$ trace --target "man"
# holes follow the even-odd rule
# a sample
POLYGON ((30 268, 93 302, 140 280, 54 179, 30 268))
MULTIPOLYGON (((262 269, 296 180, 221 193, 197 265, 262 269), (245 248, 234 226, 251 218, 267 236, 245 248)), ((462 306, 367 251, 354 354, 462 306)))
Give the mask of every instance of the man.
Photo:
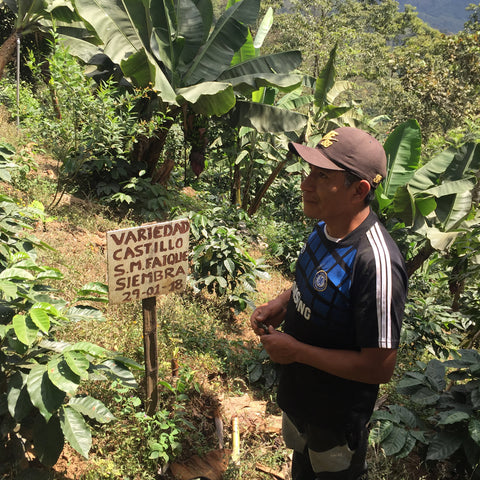
POLYGON ((293 143, 288 147, 310 164, 311 172, 301 184, 304 214, 320 220, 299 256, 293 288, 254 310, 250 322, 272 361, 281 365, 277 401, 283 412, 283 434, 286 445, 294 450, 292 468, 292 480, 354 480, 367 478, 366 453, 368 436, 367 427, 378 394, 379 384, 388 382, 393 374, 407 289, 407 278, 403 259, 395 243, 368 206, 374 195, 374 190, 386 175, 386 156, 382 145, 371 135, 357 128, 341 127, 328 133, 315 148, 293 143), (283 322, 283 333, 275 329, 283 322))

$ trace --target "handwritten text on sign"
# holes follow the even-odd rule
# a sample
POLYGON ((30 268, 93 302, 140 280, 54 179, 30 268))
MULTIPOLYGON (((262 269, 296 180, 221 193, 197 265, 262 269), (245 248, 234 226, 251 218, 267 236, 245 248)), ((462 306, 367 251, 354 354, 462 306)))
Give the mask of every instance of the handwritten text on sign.
POLYGON ((107 252, 109 299, 110 303, 120 303, 134 301, 185 289, 188 267, 189 233, 190 228, 189 221, 184 219, 174 221, 147 225, 138 227, 107 232, 107 252))

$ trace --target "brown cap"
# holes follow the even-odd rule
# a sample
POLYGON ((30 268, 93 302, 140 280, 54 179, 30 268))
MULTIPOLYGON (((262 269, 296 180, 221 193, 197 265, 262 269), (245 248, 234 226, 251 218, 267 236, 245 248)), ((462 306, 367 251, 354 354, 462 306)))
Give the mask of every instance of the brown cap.
POLYGON ((296 154, 312 165, 331 170, 348 171, 369 182, 374 189, 386 176, 386 155, 383 147, 379 141, 365 131, 351 127, 341 127, 327 133, 321 140, 315 148, 296 143, 289 143, 289 148, 291 152, 296 154))

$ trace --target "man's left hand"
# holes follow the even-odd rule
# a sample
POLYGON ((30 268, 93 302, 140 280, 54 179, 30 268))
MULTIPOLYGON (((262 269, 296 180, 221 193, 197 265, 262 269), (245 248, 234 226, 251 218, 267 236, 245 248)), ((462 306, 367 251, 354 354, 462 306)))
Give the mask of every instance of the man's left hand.
POLYGON ((298 349, 299 343, 297 340, 290 335, 277 331, 271 326, 269 326, 269 333, 260 336, 260 339, 271 360, 276 363, 281 364, 287 364, 295 362, 295 355, 298 349))

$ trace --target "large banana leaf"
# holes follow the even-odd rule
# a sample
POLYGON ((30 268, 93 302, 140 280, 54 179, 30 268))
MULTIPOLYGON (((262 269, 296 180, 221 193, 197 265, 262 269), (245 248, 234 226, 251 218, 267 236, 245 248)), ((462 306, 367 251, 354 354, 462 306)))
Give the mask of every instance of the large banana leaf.
MULTIPOLYGON (((465 190, 450 193, 448 197, 444 196, 438 201, 437 215, 446 230, 452 229, 465 219, 470 212, 472 207, 472 201, 470 192, 474 187, 467 184, 465 190)), ((480 145, 475 143, 468 143, 460 148, 454 156, 444 175, 443 183, 458 185, 462 180, 469 181, 468 176, 472 174, 480 169, 480 145)), ((472 175, 470 180, 475 181, 472 175)))
POLYGON ((202 17, 203 23, 203 42, 205 42, 210 32, 214 14, 213 13, 213 8, 211 0, 193 0, 200 13, 202 17))
POLYGON ((172 73, 176 71, 180 64, 187 65, 191 62, 204 42, 204 20, 198 8, 192 0, 178 0, 174 2, 170 0, 164 0, 157 2, 151 2, 150 15, 152 23, 152 36, 150 40, 150 47, 157 60, 166 66, 172 73))
POLYGON ((448 196, 443 197, 438 200, 438 206, 436 210, 437 217, 442 224, 445 231, 448 231, 458 227, 468 216, 472 209, 472 190, 461 193, 458 193, 448 196))
POLYGON ((445 230, 450 230, 454 228, 467 217, 471 210, 472 204, 471 192, 475 183, 472 172, 480 167, 480 149, 477 144, 469 143, 459 149, 451 147, 437 155, 417 171, 409 182, 410 188, 414 196, 427 195, 436 196, 437 202, 436 215, 445 230))
POLYGON ((233 78, 261 73, 288 73, 297 68, 300 64, 302 60, 301 52, 297 50, 292 50, 273 54, 255 57, 226 69, 217 77, 217 80, 227 80, 233 78))
POLYGON ((28 31, 29 26, 41 18, 42 14, 46 9, 48 4, 47 4, 46 0, 1 0, 0 4, 5 3, 12 12, 14 12, 16 16, 15 23, 15 29, 24 31, 28 31))
POLYGON ((326 97, 328 104, 333 104, 336 99, 340 94, 344 92, 353 89, 354 83, 347 81, 335 81, 331 87, 328 91, 326 97))
POLYGON ((301 87, 295 90, 286 94, 279 100, 277 105, 280 107, 291 110, 297 110, 305 106, 309 106, 313 101, 314 97, 313 94, 307 95, 303 93, 301 87))
POLYGON ((120 65, 125 76, 131 79, 135 85, 145 89, 151 84, 158 93, 164 102, 176 105, 176 95, 170 83, 157 63, 153 58, 151 54, 144 50, 141 50, 131 55, 127 59, 121 62, 120 65))
POLYGON ((254 48, 253 39, 253 38, 249 29, 246 40, 240 49, 235 52, 233 56, 231 61, 231 65, 236 65, 256 57, 257 56, 255 46, 254 48))
POLYGON ((201 82, 215 80, 231 63, 234 52, 241 48, 247 38, 248 32, 248 25, 252 24, 256 21, 259 9, 260 0, 243 0, 236 3, 227 10, 220 18, 217 22, 213 31, 209 36, 203 47, 193 61, 183 78, 183 85, 192 85, 201 82))
POLYGON ((389 136, 384 145, 387 157, 387 177, 383 183, 383 194, 388 198, 393 198, 397 189, 402 186, 408 183, 410 179, 414 176, 415 172, 419 165, 421 148, 421 137, 420 128, 418 122, 414 120, 410 120, 397 127, 389 136))
POLYGON ((336 53, 337 47, 337 43, 330 52, 329 59, 316 80, 314 97, 315 99, 315 105, 318 109, 318 114, 322 111, 324 107, 327 102, 327 95, 333 86, 335 82, 336 73, 335 68, 336 53))
MULTIPOLYGON (((409 226, 413 225, 416 214, 416 206, 414 197, 408 185, 403 185, 398 187, 392 200, 387 202, 387 206, 391 202, 393 206, 393 210, 397 215, 397 217, 409 226)), ((386 206, 382 202, 382 195, 376 197, 377 198, 382 209, 386 206)))
MULTIPOLYGON (((119 64, 135 52, 141 51, 144 47, 142 39, 126 10, 122 0, 76 0, 75 3, 77 10, 81 17, 93 27, 96 33, 103 43, 103 47, 104 53, 110 57, 113 62, 119 64)), ((143 9, 143 2, 136 2, 139 9, 143 9)))
POLYGON ((127 77, 131 75, 135 84, 140 87, 146 87, 150 82, 160 94, 165 102, 175 103, 175 93, 169 81, 160 67, 150 54, 145 49, 145 44, 147 33, 146 28, 150 22, 142 2, 138 2, 117 0, 76 0, 76 8, 82 19, 95 30, 96 34, 103 44, 103 51, 113 62, 119 64, 127 77), (142 29, 136 28, 142 24, 146 27, 142 29), (128 11, 125 4, 129 7, 128 11))
POLYGON ((249 127, 253 128, 259 132, 271 133, 295 131, 304 128, 307 122, 307 116, 291 111, 269 105, 258 103, 241 101, 237 101, 236 105, 232 112, 232 119, 236 125, 249 127))
POLYGON ((450 148, 438 154, 423 166, 414 172, 414 174, 408 182, 413 194, 418 194, 426 191, 439 183, 439 180, 452 162, 458 150, 450 148))
POLYGON ((232 85, 234 90, 248 97, 252 92, 257 90, 262 87, 275 87, 283 91, 289 92, 297 88, 301 83, 302 79, 300 75, 280 74, 265 74, 261 73, 256 75, 246 75, 229 79, 229 81, 232 85))
POLYGON ((187 102, 191 104, 193 110, 197 113, 205 115, 215 115, 219 116, 228 112, 235 104, 235 95, 231 83, 211 82, 205 82, 198 85, 178 89, 178 94, 177 99, 180 103, 187 102))
POLYGON ((254 48, 258 51, 262 47, 263 43, 271 28, 273 24, 273 11, 272 7, 269 7, 260 24, 257 30, 253 44, 254 48))
POLYGON ((273 23, 273 11, 272 7, 269 7, 257 30, 257 33, 254 40, 250 31, 249 31, 245 42, 239 50, 233 56, 231 64, 236 65, 250 59, 258 57, 260 54, 260 49, 273 23))
POLYGON ((449 249, 461 233, 457 231, 455 232, 443 232, 434 227, 426 228, 425 235, 429 240, 433 248, 440 251, 445 251, 449 249))
POLYGON ((81 59, 84 63, 89 63, 94 56, 102 53, 102 50, 97 46, 93 44, 89 41, 83 40, 77 37, 75 29, 71 29, 61 33, 59 36, 63 45, 65 45, 68 49, 69 53, 81 59))

